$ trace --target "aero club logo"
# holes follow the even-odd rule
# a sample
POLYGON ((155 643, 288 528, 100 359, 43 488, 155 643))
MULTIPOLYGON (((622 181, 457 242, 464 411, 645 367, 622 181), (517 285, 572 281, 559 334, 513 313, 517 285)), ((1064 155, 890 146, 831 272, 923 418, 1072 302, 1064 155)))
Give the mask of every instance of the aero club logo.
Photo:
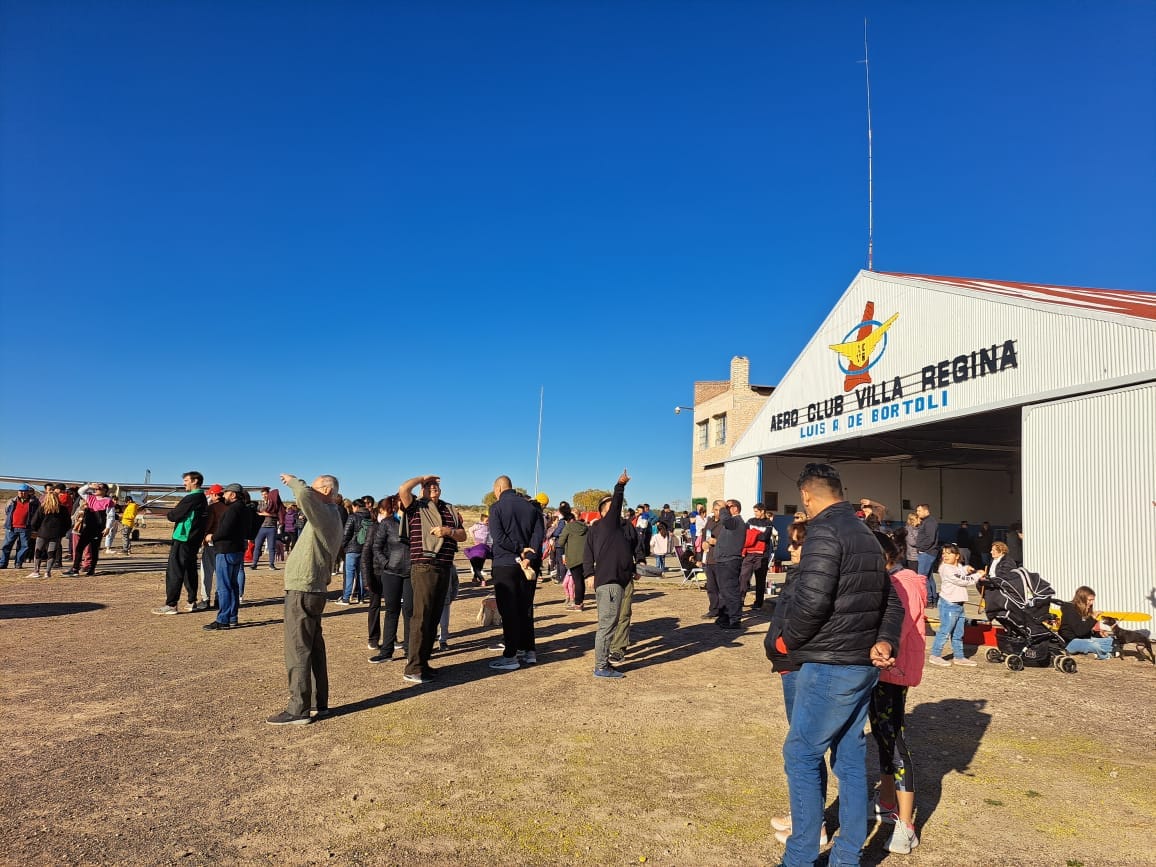
POLYGON ((872 379, 869 371, 882 357, 886 350, 888 342, 887 331, 898 318, 899 314, 895 313, 883 323, 875 319, 874 301, 867 301, 861 321, 850 330, 841 343, 829 345, 829 348, 839 354, 839 368, 844 374, 844 392, 848 393, 861 385, 871 383, 872 379))

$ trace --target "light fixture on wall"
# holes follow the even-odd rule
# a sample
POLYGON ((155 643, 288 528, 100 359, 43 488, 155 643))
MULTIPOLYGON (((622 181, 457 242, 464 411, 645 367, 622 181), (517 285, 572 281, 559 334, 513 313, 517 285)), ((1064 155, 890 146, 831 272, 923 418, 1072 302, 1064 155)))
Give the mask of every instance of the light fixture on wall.
POLYGON ((693 407, 679 406, 674 407, 674 414, 677 415, 684 411, 688 411, 693 413, 694 409, 693 407))

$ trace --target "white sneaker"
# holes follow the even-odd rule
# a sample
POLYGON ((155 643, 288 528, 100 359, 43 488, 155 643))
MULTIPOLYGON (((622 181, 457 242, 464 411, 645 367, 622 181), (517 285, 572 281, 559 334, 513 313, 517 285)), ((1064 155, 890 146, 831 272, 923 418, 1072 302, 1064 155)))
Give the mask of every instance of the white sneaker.
POLYGON ((928 659, 929 664, 941 667, 948 667, 952 664, 947 660, 939 656, 931 655, 928 659))
POLYGON ((975 667, 978 665, 974 660, 963 657, 956 657, 953 661, 954 665, 966 667, 975 667))
POLYGON ((41 576, 37 570, 25 577, 31 579, 39 579, 41 576))
POLYGON ((535 651, 526 651, 520 655, 521 662, 524 664, 531 665, 536 664, 537 660, 535 651))
POLYGON ((901 821, 897 821, 887 847, 890 852, 898 854, 908 854, 920 844, 913 826, 901 821))

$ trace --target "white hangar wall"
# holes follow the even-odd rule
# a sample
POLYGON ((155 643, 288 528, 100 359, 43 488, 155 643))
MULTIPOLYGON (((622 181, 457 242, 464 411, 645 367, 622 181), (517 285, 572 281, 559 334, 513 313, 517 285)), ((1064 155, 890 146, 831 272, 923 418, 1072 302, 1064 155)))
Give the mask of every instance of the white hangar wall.
POLYGON ((920 278, 860 272, 787 373, 757 418, 732 451, 732 460, 864 436, 1025 403, 1140 382, 1151 377, 1156 369, 1156 322, 1096 308, 1064 306, 1023 297, 978 292, 920 278), (848 388, 847 360, 830 347, 856 340, 858 325, 866 318, 888 327, 874 348, 868 381, 848 388))
POLYGON ((1156 558, 1153 553, 1156 531, 1156 383, 1024 408, 1023 422, 1025 558, 1029 568, 1045 577, 1063 599, 1071 599, 1076 588, 1086 584, 1097 592, 1097 609, 1156 613, 1156 558))

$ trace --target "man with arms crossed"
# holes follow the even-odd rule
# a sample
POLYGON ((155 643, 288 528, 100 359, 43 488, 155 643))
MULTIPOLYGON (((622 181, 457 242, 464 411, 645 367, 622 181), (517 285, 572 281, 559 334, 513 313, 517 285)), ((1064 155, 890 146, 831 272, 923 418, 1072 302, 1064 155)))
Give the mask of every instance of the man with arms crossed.
POLYGON ((840 829, 830 856, 830 865, 858 865, 867 830, 866 742, 864 728, 870 696, 881 669, 893 666, 905 610, 888 577, 880 545, 844 497, 840 476, 829 464, 807 464, 798 480, 803 504, 810 518, 781 642, 792 661, 800 666, 790 728, 783 750, 790 795, 792 829, 782 861, 788 867, 813 864, 818 857, 823 807, 819 769, 828 750, 835 750, 834 772, 839 778, 840 829))
POLYGON ((322 630, 321 616, 326 602, 326 590, 342 537, 342 524, 335 500, 339 495, 338 479, 331 475, 319 475, 310 486, 294 476, 282 473, 281 480, 290 490, 307 523, 284 565, 285 602, 284 613, 284 650, 289 686, 288 706, 285 710, 268 718, 266 722, 272 725, 307 725, 314 715, 321 716, 328 712, 329 690, 326 650, 322 630))

